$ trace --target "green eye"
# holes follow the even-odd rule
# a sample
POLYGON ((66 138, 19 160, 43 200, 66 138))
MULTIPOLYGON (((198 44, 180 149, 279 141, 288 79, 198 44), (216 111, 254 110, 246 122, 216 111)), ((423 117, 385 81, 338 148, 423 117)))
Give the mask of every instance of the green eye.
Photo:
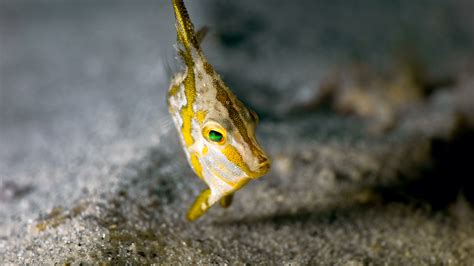
POLYGON ((214 142, 218 142, 222 141, 223 137, 223 135, 219 132, 212 130, 210 130, 209 133, 209 139, 214 142))

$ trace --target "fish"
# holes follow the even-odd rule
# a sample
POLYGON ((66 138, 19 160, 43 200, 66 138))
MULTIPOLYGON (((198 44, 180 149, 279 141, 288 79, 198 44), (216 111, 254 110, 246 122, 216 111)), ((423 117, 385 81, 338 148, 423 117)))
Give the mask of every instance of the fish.
POLYGON ((214 68, 207 60, 200 46, 203 36, 203 31, 196 32, 184 4, 183 0, 172 0, 176 20, 177 44, 178 54, 184 64, 184 70, 176 74, 172 77, 167 96, 168 109, 178 133, 185 155, 190 166, 198 177, 207 184, 208 188, 201 192, 188 211, 186 216, 189 221, 194 221, 207 212, 210 207, 219 202, 222 207, 226 208, 231 205, 234 193, 252 180, 267 174, 271 166, 271 160, 256 138, 255 129, 259 121, 258 114, 244 105, 226 85, 214 68))

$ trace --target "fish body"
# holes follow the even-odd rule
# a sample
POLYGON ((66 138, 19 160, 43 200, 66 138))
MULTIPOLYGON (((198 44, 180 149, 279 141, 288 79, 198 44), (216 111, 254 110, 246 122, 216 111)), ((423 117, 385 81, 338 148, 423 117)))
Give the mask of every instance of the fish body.
POLYGON ((207 61, 200 47, 199 42, 182 0, 173 0, 173 6, 176 18, 176 26, 179 47, 178 52, 185 65, 185 70, 173 77, 168 93, 167 101, 169 110, 179 134, 188 162, 198 177, 204 181, 209 187, 200 194, 188 212, 187 218, 192 221, 197 219, 203 214, 214 204, 219 201, 222 207, 228 207, 232 200, 232 194, 252 179, 258 178, 267 173, 270 168, 270 159, 257 141, 255 135, 255 128, 258 122, 258 116, 240 101, 224 83, 212 66, 207 61))

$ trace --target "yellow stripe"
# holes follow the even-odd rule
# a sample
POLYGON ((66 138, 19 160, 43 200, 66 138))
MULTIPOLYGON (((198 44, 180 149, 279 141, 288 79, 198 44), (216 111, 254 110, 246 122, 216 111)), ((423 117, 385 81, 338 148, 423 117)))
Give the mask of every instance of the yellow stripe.
POLYGON ((252 173, 249 168, 247 164, 244 161, 241 155, 236 148, 231 145, 232 144, 227 144, 222 151, 222 152, 226 157, 227 159, 236 165, 248 175, 251 175, 252 173))
POLYGON ((203 110, 199 110, 196 114, 196 117, 198 121, 201 125, 203 124, 206 116, 207 115, 207 111, 203 110))
POLYGON ((192 135, 192 120, 195 114, 193 110, 193 105, 196 98, 194 63, 191 53, 191 44, 198 50, 198 46, 192 22, 191 22, 186 9, 182 0, 173 0, 173 6, 175 13, 177 23, 176 28, 178 34, 178 38, 184 46, 186 52, 180 51, 181 56, 182 56, 187 67, 187 71, 186 76, 183 82, 185 89, 185 96, 188 103, 181 110, 181 116, 183 120, 183 124, 181 130, 186 147, 190 147, 194 142, 192 135))
POLYGON ((181 129, 184 140, 187 147, 190 147, 194 142, 192 135, 192 120, 194 116, 193 105, 195 101, 196 97, 196 92, 194 78, 194 73, 191 68, 188 67, 188 72, 184 81, 185 91, 185 95, 187 100, 187 104, 181 110, 181 116, 183 120, 183 124, 181 129))
POLYGON ((193 168, 200 179, 203 179, 202 168, 202 166, 199 160, 197 153, 193 153, 191 156, 191 163, 193 168))

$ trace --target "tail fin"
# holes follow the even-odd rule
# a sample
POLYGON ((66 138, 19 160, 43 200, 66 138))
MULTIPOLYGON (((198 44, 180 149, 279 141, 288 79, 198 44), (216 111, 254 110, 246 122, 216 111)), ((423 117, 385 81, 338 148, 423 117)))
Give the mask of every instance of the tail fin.
POLYGON ((184 51, 180 51, 180 54, 184 57, 185 61, 191 58, 191 49, 193 48, 199 50, 199 43, 194 30, 194 27, 190 19, 185 6, 182 0, 172 0, 176 19, 176 27, 178 38, 179 43, 181 43, 184 48, 184 51))

